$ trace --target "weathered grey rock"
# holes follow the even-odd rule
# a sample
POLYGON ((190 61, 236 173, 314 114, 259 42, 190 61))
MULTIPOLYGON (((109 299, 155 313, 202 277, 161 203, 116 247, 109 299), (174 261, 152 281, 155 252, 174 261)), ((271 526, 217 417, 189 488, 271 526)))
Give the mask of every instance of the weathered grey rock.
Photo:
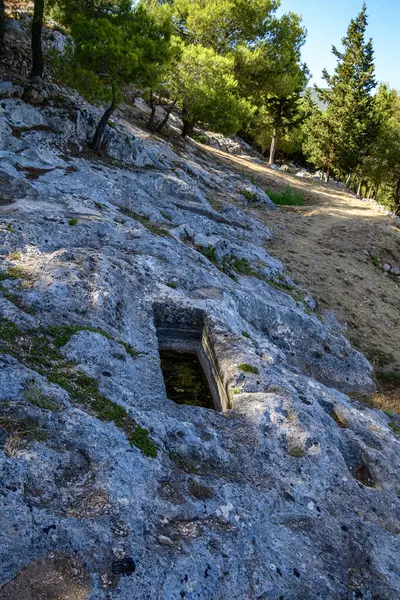
POLYGON ((0 97, 1 99, 6 98, 19 97, 21 96, 23 92, 23 88, 19 87, 21 86, 14 85, 9 81, 0 81, 0 97))
MULTIPOLYGON (((191 170, 170 145, 134 130, 119 115, 105 145, 126 164, 68 154, 69 143, 84 144, 100 113, 71 95, 71 113, 57 107, 35 108, 13 98, 2 101, 6 127, 36 128, 2 140, 2 177, 15 211, 0 206, 0 272, 19 266, 18 278, 1 282, 18 300, 0 291, 0 417, 7 426, 0 439, 0 597, 10 597, 21 583, 25 596, 39 597, 49 591, 43 579, 25 577, 41 564, 49 565, 49 552, 64 557, 65 564, 85 565, 78 582, 70 575, 61 581, 76 583, 76 597, 92 600, 194 599, 215 600, 276 598, 320 600, 330 598, 398 599, 400 590, 398 473, 400 469, 399 439, 389 426, 390 418, 351 400, 343 392, 371 390, 371 366, 354 350, 332 318, 323 322, 278 286, 285 279, 283 266, 262 247, 271 231, 229 202, 217 212, 208 201, 216 190, 230 201, 246 183, 190 149, 191 170), (167 399, 161 368, 156 326, 160 321, 168 325, 203 326, 229 407, 223 412, 176 404, 167 399), (76 371, 94 379, 104 397, 127 412, 157 444, 157 458, 146 457, 114 422, 97 417, 91 401, 92 388, 78 401, 68 389, 76 371), (68 378, 51 378, 33 358, 45 347, 28 343, 33 330, 47 331, 52 326, 82 325, 49 358, 68 361, 68 378), (11 355, 4 346, 4 317, 23 329, 24 351, 11 355), (218 238, 213 263, 196 249, 193 237, 218 238), (35 423, 36 438, 18 439, 10 424, 11 417, 19 423, 35 423), (123 137, 132 137, 136 152, 124 149, 123 137), (43 403, 40 390, 57 405, 43 403), (113 568, 121 560, 130 573, 113 568)), ((56 560, 54 578, 64 573, 56 560)))

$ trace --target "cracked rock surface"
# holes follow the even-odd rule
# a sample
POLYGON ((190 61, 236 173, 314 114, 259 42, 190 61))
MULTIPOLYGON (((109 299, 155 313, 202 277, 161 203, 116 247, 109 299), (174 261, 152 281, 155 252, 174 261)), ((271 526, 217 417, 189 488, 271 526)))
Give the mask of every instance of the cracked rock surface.
POLYGON ((10 94, 0 102, 0 587, 0 599, 59 598, 130 600, 331 599, 398 599, 400 592, 399 440, 384 413, 368 409, 344 394, 372 389, 371 367, 335 326, 318 320, 311 297, 301 298, 294 283, 285 275, 284 266, 264 249, 271 232, 245 208, 255 202, 269 211, 275 208, 263 191, 225 168, 194 143, 174 144, 147 134, 119 113, 113 127, 107 127, 103 158, 84 150, 100 112, 73 95, 49 84, 43 106, 33 106, 10 94), (190 325, 199 320, 210 343, 228 404, 222 412, 175 404, 167 398, 161 367, 156 327, 158 314, 166 324, 190 325))

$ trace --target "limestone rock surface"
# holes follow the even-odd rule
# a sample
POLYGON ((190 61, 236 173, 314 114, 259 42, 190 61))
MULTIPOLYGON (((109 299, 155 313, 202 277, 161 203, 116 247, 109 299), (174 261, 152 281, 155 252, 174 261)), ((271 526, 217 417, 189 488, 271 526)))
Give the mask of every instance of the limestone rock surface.
MULTIPOLYGON (((85 149, 100 112, 68 92, 51 88, 45 104, 36 107, 12 96, 0 100, 0 587, 0 599, 18 598, 17 593, 45 593, 39 575, 26 576, 47 567, 64 591, 72 581, 78 599, 113 600, 349 599, 396 600, 400 594, 399 552, 400 548, 400 443, 387 415, 361 405, 345 394, 372 389, 371 367, 364 357, 354 350, 333 319, 319 319, 311 299, 300 300, 282 265, 264 249, 271 232, 253 216, 240 192, 247 183, 191 144, 179 147, 148 134, 120 116, 107 128, 102 157, 85 149), (230 406, 223 412, 176 404, 167 398, 161 369, 156 325, 161 316, 166 323, 203 322, 230 406), (213 203, 215 193, 225 195, 226 203, 213 203)), ((270 210, 261 190, 252 189, 264 210, 270 210)))

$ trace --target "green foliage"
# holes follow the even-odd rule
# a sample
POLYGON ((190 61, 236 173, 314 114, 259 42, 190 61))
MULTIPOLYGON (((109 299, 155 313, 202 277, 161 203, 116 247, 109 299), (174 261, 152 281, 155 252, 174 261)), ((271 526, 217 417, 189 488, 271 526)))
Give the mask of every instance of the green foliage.
POLYGON ((295 457, 299 458, 303 458, 305 456, 305 452, 301 447, 295 446, 290 449, 289 450, 289 455, 295 457))
POLYGON ((209 261, 218 266, 219 264, 218 258, 217 258, 215 250, 212 246, 207 247, 209 248, 202 247, 198 247, 198 251, 206 257, 209 261))
POLYGON ((399 424, 392 421, 393 422, 389 422, 388 425, 396 435, 400 435, 400 428, 399 424))
POLYGON ((242 371, 246 373, 257 374, 255 375, 259 374, 259 369, 256 367, 246 363, 244 363, 237 366, 242 371))
POLYGON ((198 124, 226 134, 231 134, 237 132, 245 121, 249 119, 253 112, 251 104, 245 99, 239 96, 237 82, 234 75, 234 61, 232 57, 218 55, 212 48, 208 48, 198 45, 182 46, 181 58, 178 63, 173 66, 169 76, 168 90, 171 97, 177 100, 177 104, 182 110, 184 125, 183 134, 192 134, 194 126, 198 124))
POLYGON ((242 336, 246 338, 251 340, 252 339, 248 332, 244 331, 242 331, 242 336))
POLYGON ((277 205, 296 206, 304 206, 304 198, 301 192, 293 190, 290 186, 287 186, 283 192, 279 192, 272 190, 266 190, 267 195, 273 203, 277 205))
POLYGON ((218 53, 223 54, 229 53, 234 48, 242 44, 251 44, 264 37, 272 30, 275 23, 275 12, 279 5, 278 0, 204 0, 200 1, 186 0, 173 0, 166 2, 162 0, 145 0, 144 4, 151 12, 161 18, 167 15, 171 17, 174 24, 176 34, 181 37, 190 44, 200 45, 212 48, 218 53))
POLYGON ((57 56, 54 62, 55 74, 58 80, 75 88, 91 102, 104 103, 111 103, 100 122, 92 144, 96 149, 101 141, 105 126, 121 99, 120 89, 123 84, 134 83, 145 86, 154 84, 164 63, 170 59, 171 53, 170 41, 171 29, 169 22, 157 23, 140 4, 132 10, 127 3, 121 4, 116 11, 101 10, 87 11, 83 3, 82 12, 66 11, 73 42, 64 54, 57 56))
POLYGON ((254 193, 250 191, 243 189, 241 191, 240 189, 240 194, 246 198, 249 203, 256 203, 257 201, 257 195, 254 193))
POLYGON ((73 217, 68 220, 68 224, 71 226, 74 226, 78 224, 78 219, 75 217, 73 217))
POLYGON ((343 52, 333 46, 332 51, 337 60, 337 65, 333 75, 329 75, 326 70, 322 73, 329 89, 318 89, 319 99, 328 107, 324 113, 315 106, 306 129, 308 138, 305 149, 308 158, 318 166, 328 171, 333 170, 341 176, 356 169, 368 154, 378 135, 379 126, 374 99, 372 92, 376 85, 374 70, 374 60, 372 40, 366 41, 365 37, 367 24, 366 4, 356 18, 351 21, 343 41, 343 52))

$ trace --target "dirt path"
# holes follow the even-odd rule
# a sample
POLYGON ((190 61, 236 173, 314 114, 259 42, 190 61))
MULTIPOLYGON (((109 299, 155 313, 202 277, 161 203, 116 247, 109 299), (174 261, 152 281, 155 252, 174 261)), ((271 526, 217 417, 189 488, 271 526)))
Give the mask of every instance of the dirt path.
POLYGON ((400 230, 389 217, 383 216, 371 206, 344 192, 284 173, 275 171, 239 157, 233 157, 219 151, 208 149, 213 156, 231 168, 248 174, 264 189, 283 189, 288 185, 302 192, 306 200, 306 207, 283 208, 275 212, 256 211, 259 218, 266 222, 273 232, 274 236, 267 249, 284 263, 292 278, 312 294, 317 303, 317 311, 328 309, 334 311, 338 319, 347 329, 347 334, 353 345, 365 354, 373 364, 378 378, 378 394, 369 399, 375 405, 400 412, 400 281, 386 274, 380 267, 375 265, 369 252, 375 253, 382 261, 400 266, 400 230))

